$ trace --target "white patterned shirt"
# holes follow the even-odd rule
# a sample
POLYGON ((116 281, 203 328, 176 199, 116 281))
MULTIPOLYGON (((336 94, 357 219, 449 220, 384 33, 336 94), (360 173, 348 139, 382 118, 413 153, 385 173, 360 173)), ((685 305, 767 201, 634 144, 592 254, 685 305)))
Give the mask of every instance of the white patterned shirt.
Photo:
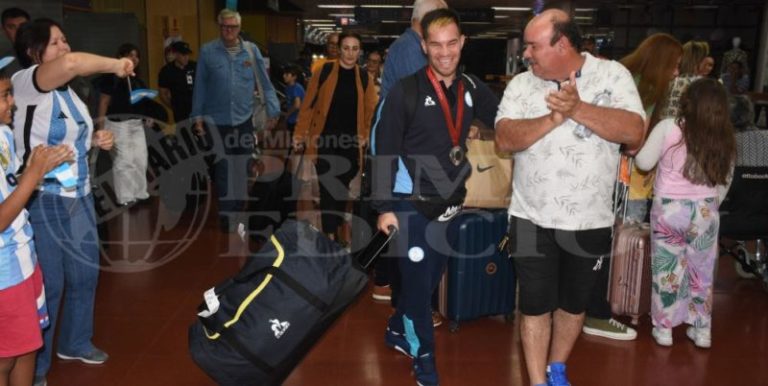
MULTIPOLYGON (((526 149, 516 153, 513 176, 513 193, 508 214, 527 219, 540 227, 565 230, 587 230, 611 226, 614 221, 612 209, 613 191, 619 159, 619 144, 607 141, 594 134, 585 140, 575 136, 573 132, 578 124, 572 120, 567 120, 526 149)), ((585 102, 592 102, 598 94, 609 91, 611 95, 609 107, 621 109, 636 113, 644 119, 645 113, 633 79, 629 71, 618 62, 599 59, 584 53, 586 59, 576 83, 581 100, 585 102)), ((546 95, 557 90, 558 86, 555 82, 538 78, 530 71, 518 75, 510 81, 503 96, 496 119, 534 119, 550 113, 545 100, 546 95)))

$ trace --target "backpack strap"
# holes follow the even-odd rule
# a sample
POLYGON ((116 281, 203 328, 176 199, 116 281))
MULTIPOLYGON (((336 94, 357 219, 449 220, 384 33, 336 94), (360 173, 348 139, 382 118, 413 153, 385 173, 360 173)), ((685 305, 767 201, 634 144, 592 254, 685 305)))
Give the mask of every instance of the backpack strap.
POLYGON ((317 88, 317 93, 316 91, 315 96, 310 104, 310 108, 314 108, 317 101, 318 96, 320 92, 320 89, 330 74, 333 68, 334 62, 330 61, 323 64, 321 71, 319 75, 319 80, 317 88))
POLYGON ((415 73, 404 78, 403 77, 402 83, 403 91, 405 99, 406 115, 406 119, 407 125, 408 127, 413 120, 415 113, 418 96, 419 87, 418 83, 417 74, 415 73))
POLYGON ((367 71, 360 66, 358 66, 358 70, 362 85, 363 92, 367 89, 369 77, 368 76, 367 71))

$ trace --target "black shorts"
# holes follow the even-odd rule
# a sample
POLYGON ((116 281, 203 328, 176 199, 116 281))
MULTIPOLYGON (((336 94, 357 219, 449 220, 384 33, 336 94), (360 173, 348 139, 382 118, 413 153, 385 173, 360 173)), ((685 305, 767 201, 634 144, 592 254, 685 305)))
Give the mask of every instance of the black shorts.
POLYGON ((527 220, 511 216, 510 221, 510 234, 511 256, 514 262, 520 290, 519 297, 519 309, 522 314, 535 316, 551 312, 559 308, 572 314, 579 314, 585 312, 593 285, 602 266, 602 258, 610 257, 611 241, 611 229, 607 228, 579 231, 570 231, 542 228, 527 220))

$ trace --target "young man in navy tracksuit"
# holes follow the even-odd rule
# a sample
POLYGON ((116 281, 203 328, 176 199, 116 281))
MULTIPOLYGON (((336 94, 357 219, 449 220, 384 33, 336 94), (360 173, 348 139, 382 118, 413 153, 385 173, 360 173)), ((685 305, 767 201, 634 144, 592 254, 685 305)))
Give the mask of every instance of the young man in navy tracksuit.
POLYGON ((449 9, 438 9, 426 14, 422 20, 423 39, 422 46, 428 58, 428 64, 411 77, 405 78, 393 87, 379 111, 381 118, 372 134, 374 208, 380 213, 377 226, 386 233, 391 225, 400 230, 390 251, 399 258, 402 292, 394 315, 390 318, 385 336, 386 345, 414 358, 413 368, 418 385, 439 385, 434 355, 434 339, 431 315, 431 295, 438 284, 449 254, 452 236, 448 223, 459 212, 466 192, 464 184, 472 169, 466 158, 466 139, 478 133, 470 133, 470 123, 477 118, 491 128, 499 101, 488 87, 476 78, 465 75, 457 70, 464 41, 457 14, 449 9))

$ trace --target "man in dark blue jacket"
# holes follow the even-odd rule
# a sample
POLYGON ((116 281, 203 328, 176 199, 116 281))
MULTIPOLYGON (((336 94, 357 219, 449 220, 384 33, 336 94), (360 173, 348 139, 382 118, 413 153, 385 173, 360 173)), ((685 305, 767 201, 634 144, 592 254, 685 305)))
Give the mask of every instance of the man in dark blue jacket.
POLYGON ((399 260, 402 290, 395 314, 390 318, 385 336, 387 345, 413 358, 414 374, 419 385, 438 385, 434 354, 434 340, 431 313, 431 294, 438 284, 449 254, 449 222, 460 210, 466 192, 464 184, 472 169, 465 156, 471 121, 478 119, 490 127, 495 117, 498 100, 488 87, 476 78, 457 71, 465 38, 461 33, 457 13, 448 9, 438 9, 425 14, 421 24, 423 35, 422 48, 427 53, 428 65, 396 84, 381 107, 381 119, 372 134, 374 155, 373 186, 374 208, 380 213, 377 226, 387 233, 391 225, 400 230, 392 252, 399 260))

